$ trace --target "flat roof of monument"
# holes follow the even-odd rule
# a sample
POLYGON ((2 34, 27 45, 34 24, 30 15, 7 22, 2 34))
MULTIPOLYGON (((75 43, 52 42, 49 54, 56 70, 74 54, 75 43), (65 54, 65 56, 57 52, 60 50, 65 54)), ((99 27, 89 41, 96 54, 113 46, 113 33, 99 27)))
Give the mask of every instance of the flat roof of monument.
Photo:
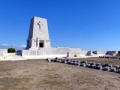
POLYGON ((35 16, 33 18, 43 19, 47 19, 46 18, 35 16))

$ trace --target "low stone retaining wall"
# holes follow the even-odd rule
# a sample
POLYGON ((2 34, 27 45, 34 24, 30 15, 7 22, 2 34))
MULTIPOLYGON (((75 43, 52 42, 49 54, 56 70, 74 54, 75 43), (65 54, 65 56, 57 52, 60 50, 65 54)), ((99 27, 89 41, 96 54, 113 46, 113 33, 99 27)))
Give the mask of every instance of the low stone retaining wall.
POLYGON ((7 55, 7 49, 0 49, 0 56, 3 57, 7 55))
POLYGON ((22 50, 22 56, 28 58, 48 58, 63 57, 80 57, 82 55, 86 55, 87 53, 87 51, 83 51, 79 48, 42 48, 38 50, 22 50))

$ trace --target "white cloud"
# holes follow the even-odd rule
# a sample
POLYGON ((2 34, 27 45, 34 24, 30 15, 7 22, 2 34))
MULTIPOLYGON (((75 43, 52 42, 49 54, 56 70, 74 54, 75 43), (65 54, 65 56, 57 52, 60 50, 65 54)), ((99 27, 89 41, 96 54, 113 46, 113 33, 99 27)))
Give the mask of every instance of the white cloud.
POLYGON ((3 46, 10 46, 7 44, 0 44, 3 46))
POLYGON ((0 49, 3 49, 14 48, 18 50, 24 49, 26 46, 25 44, 20 45, 12 44, 0 44, 0 49))
POLYGON ((24 44, 20 45, 22 48, 25 48, 26 46, 27 45, 24 44))

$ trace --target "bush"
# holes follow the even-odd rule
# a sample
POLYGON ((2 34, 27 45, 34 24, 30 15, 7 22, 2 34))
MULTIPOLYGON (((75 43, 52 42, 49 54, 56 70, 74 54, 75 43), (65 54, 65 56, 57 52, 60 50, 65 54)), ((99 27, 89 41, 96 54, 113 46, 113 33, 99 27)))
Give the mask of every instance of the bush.
POLYGON ((74 55, 74 57, 77 57, 77 55, 74 55))
POLYGON ((13 48, 9 48, 8 51, 8 53, 15 53, 17 51, 13 48))

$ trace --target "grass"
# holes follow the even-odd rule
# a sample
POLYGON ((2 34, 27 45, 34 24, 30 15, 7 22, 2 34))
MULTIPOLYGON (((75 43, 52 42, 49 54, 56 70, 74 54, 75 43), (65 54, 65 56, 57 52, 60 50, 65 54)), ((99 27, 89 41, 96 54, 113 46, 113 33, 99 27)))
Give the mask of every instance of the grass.
POLYGON ((45 77, 45 78, 42 82, 42 84, 46 84, 52 86, 52 87, 57 86, 63 87, 62 86, 66 83, 60 79, 62 77, 58 74, 52 73, 53 74, 48 73, 50 74, 46 74, 45 77))
MULTIPOLYGON (((45 60, 29 60, 27 61, 10 61, 0 62, 0 90, 96 90, 96 88, 100 88, 99 90, 105 90, 103 89, 107 86, 108 89, 111 90, 116 90, 116 88, 120 88, 120 78, 119 74, 106 72, 95 70, 88 68, 81 67, 79 66, 69 65, 61 63, 55 63, 53 62, 49 63, 45 60), (104 88, 101 89, 101 86, 102 87, 104 88), (116 83, 113 83, 114 82, 116 83)), ((89 61, 93 59, 85 59, 85 61, 87 60, 89 61)), ((100 61, 99 59, 98 61, 100 61)))
POLYGON ((98 58, 89 58, 91 59, 87 58, 87 59, 80 60, 83 61, 94 62, 99 63, 103 63, 116 65, 120 65, 120 60, 114 59, 110 59, 98 58))
MULTIPOLYGON (((0 85, 3 87, 2 90, 6 90, 11 89, 12 90, 13 89, 17 89, 17 86, 19 86, 19 84, 27 84, 25 83, 29 82, 30 78, 20 78, 6 77, 2 77, 4 78, 0 78, 0 85)), ((28 87, 19 87, 23 90, 27 88, 28 87)))
POLYGON ((83 84, 92 83, 94 80, 92 78, 82 77, 84 76, 79 76, 78 78, 77 76, 76 82, 78 85, 83 84))

